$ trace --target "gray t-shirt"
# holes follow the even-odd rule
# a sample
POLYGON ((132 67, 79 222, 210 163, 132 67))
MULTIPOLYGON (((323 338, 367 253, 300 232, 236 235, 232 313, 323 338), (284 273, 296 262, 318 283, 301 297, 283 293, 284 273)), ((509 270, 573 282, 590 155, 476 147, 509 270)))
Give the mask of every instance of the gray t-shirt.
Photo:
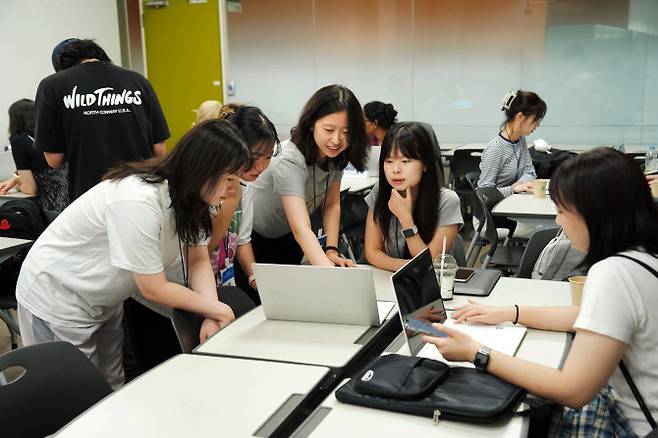
MULTIPOLYGON (((439 218, 437 228, 455 224, 463 225, 463 220, 460 207, 460 200, 458 196, 453 190, 442 188, 440 192, 439 201, 439 218)), ((386 246, 386 252, 390 257, 399 258, 405 258, 406 242, 405 238, 401 234, 401 227, 396 217, 392 216, 389 228, 389 242, 386 246)), ((374 209, 379 190, 377 182, 368 196, 366 196, 365 201, 369 208, 374 211, 374 209)))
POLYGON ((328 172, 323 170, 316 165, 308 166, 303 155, 295 145, 289 139, 281 143, 282 149, 280 154, 273 158, 269 166, 250 187, 253 192, 254 215, 253 230, 264 237, 272 239, 280 237, 291 231, 282 203, 281 196, 295 196, 304 198, 306 206, 310 214, 323 207, 326 191, 333 182, 341 180, 343 172, 334 168, 331 163, 328 172))

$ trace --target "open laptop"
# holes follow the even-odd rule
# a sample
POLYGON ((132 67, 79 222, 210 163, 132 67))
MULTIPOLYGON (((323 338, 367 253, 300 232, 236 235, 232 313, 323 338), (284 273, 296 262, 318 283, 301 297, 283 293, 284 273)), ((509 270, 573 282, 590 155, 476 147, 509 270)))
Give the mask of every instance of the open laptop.
POLYGON ((441 356, 434 345, 423 343, 421 334, 414 330, 406 327, 412 327, 430 323, 437 322, 466 333, 486 346, 509 355, 514 355, 527 331, 525 327, 519 327, 483 325, 457 324, 452 319, 448 318, 434 270, 430 250, 426 249, 400 268, 391 278, 395 292, 396 299, 403 328, 403 332, 412 355, 442 360, 441 356))
POLYGON ((369 267, 344 268, 302 265, 285 265, 254 263, 253 267, 264 312, 267 319, 379 326, 392 307, 394 303, 377 302, 372 271, 369 267))
POLYGON ((12 152, 8 150, 0 150, 0 180, 4 181, 13 175, 16 169, 16 167, 13 158, 12 152))
POLYGON ((379 177, 379 160, 380 158, 381 146, 371 146, 369 149, 367 167, 367 173, 368 177, 379 177))

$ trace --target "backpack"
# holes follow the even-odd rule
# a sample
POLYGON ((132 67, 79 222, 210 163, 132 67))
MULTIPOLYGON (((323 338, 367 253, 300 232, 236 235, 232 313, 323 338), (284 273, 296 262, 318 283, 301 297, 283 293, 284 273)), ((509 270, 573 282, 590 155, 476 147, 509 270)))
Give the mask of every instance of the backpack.
POLYGON ((565 150, 553 149, 547 152, 539 151, 532 147, 528 149, 538 178, 543 179, 549 179, 558 166, 572 155, 572 153, 565 150))
POLYGON ((40 209, 34 201, 25 199, 11 199, 0 206, 0 236, 6 237, 36 240, 45 228, 44 220, 40 209))

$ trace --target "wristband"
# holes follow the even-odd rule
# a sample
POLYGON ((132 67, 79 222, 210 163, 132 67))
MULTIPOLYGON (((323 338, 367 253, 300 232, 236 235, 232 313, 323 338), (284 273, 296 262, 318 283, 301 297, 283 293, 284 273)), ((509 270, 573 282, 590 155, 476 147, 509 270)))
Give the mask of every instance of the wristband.
POLYGON ((331 250, 335 251, 340 254, 340 252, 338 248, 334 246, 330 246, 328 245, 324 247, 324 251, 326 254, 326 252, 331 250))
POLYGON ((519 315, 519 306, 515 304, 514 306, 516 311, 516 315, 514 320, 513 323, 514 324, 516 325, 518 323, 519 315))
POLYGON ((256 278, 255 274, 252 274, 248 279, 248 284, 251 288, 252 282, 256 282, 256 278))

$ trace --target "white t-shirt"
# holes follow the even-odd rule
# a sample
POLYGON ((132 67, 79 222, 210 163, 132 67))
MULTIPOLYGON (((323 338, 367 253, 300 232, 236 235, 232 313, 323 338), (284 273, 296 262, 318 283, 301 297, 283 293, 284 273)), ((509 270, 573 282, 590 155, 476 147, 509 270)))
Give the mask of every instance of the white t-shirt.
MULTIPOLYGON (((618 257, 610 257, 595 264, 590 268, 584 288, 581 309, 574 326, 617 339, 627 344, 623 360, 654 418, 658 418, 658 316, 655 312, 658 308, 658 278, 636 262, 618 257)), ((618 367, 609 382, 617 394, 617 402, 639 436, 644 436, 650 431, 650 427, 618 367)), ((646 253, 635 251, 629 251, 622 253, 642 261, 658 272, 658 259, 646 253)))
POLYGON ((324 171, 318 165, 308 166, 303 155, 291 140, 287 140, 281 143, 282 151, 278 156, 273 157, 270 166, 249 186, 253 193, 253 202, 257 207, 254 212, 253 229, 259 234, 271 239, 281 237, 291 231, 281 200, 281 196, 295 196, 304 198, 309 214, 322 207, 324 202, 327 189, 333 182, 341 180, 343 172, 334 168, 330 165, 329 171, 324 171))
POLYGON ((174 264, 180 251, 167 183, 146 183, 135 175, 119 180, 101 182, 81 196, 58 216, 35 242, 22 267, 16 289, 17 300, 22 306, 41 319, 57 325, 73 327, 89 326, 104 321, 111 311, 138 290, 132 273, 155 274, 170 266, 180 271, 174 264))

